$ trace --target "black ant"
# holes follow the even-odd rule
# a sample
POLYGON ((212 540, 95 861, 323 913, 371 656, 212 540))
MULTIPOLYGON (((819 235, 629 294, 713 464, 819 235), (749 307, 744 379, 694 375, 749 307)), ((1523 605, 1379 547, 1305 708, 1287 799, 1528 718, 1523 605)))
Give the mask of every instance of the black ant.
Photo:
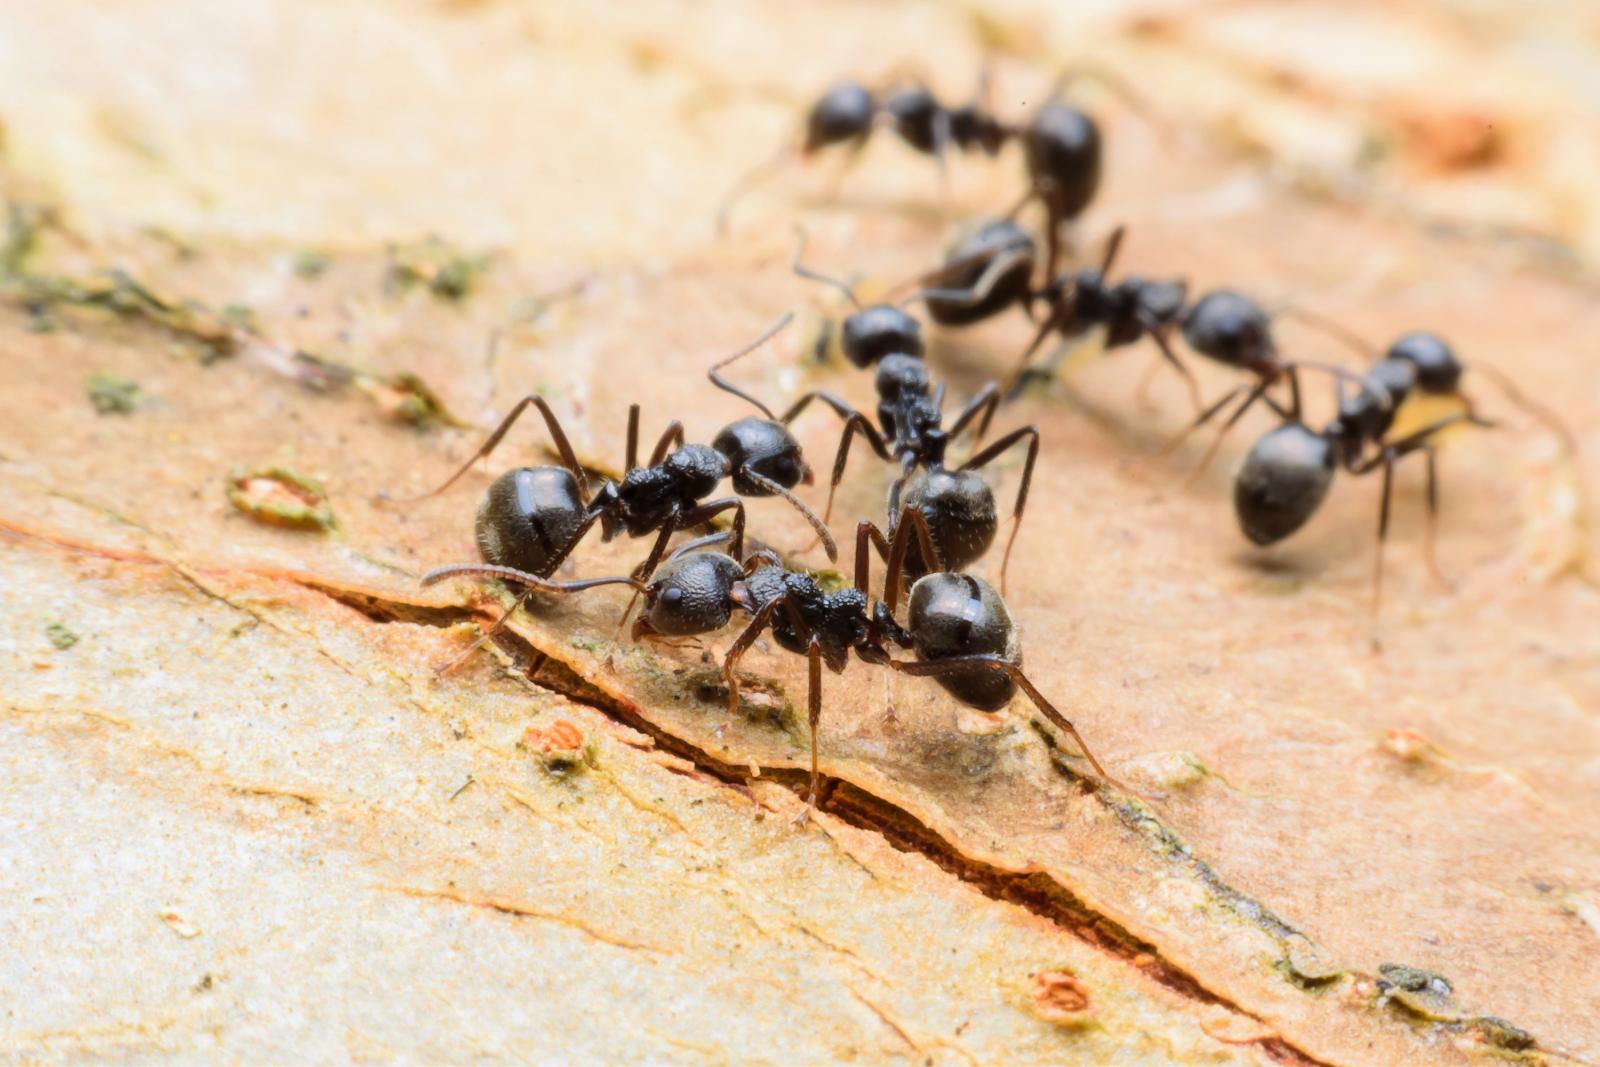
MULTIPOLYGON (((1059 227, 1083 214, 1098 190, 1102 172, 1102 138, 1098 124, 1086 113, 1059 100, 1074 77, 1088 75, 1105 83, 1142 111, 1146 110, 1129 85, 1108 72, 1092 68, 1078 68, 1061 74, 1029 122, 1022 126, 1002 122, 988 107, 988 74, 980 76, 979 89, 972 103, 954 107, 944 105, 926 88, 918 84, 878 94, 857 82, 847 81, 830 88, 810 107, 797 150, 802 159, 835 145, 848 145, 855 157, 880 121, 885 121, 910 148, 943 164, 949 149, 995 157, 1007 142, 1021 141, 1030 185, 1022 204, 1036 199, 1045 207, 1049 275, 1053 274, 1059 251, 1059 227)), ((728 196, 718 214, 718 231, 723 232, 736 200, 758 180, 789 159, 796 149, 787 145, 775 157, 746 175, 728 196)))
MULTIPOLYGON (((878 396, 876 424, 843 399, 826 390, 814 390, 798 398, 780 420, 786 425, 815 399, 832 408, 845 422, 835 459, 823 521, 830 519, 836 490, 842 481, 853 437, 859 432, 879 458, 901 468, 889 495, 890 538, 903 503, 916 509, 931 528, 933 543, 950 570, 961 570, 985 554, 999 530, 993 491, 977 471, 1025 439, 1029 443, 1013 514, 1013 526, 1001 563, 1001 588, 1005 588, 1009 559, 1026 503, 1040 440, 1037 428, 1031 425, 1009 432, 953 470, 945 465, 947 444, 971 426, 980 442, 1002 397, 993 382, 980 389, 947 428, 943 423, 944 384, 934 388, 924 359, 920 325, 907 312, 890 305, 862 306, 849 284, 805 268, 800 261, 805 246, 802 240, 793 265, 798 274, 839 288, 857 307, 841 327, 841 345, 847 358, 860 367, 876 364, 875 386, 878 396)), ((912 573, 925 573, 930 567, 914 548, 907 565, 912 573)), ((759 404, 714 373, 744 353, 719 363, 712 376, 720 386, 759 404)))
POLYGON ((720 552, 692 551, 722 534, 683 545, 657 573, 644 592, 646 607, 632 629, 633 637, 695 638, 724 628, 738 609, 754 616, 725 654, 722 671, 729 695, 729 716, 736 714, 740 705, 737 667, 742 657, 769 627, 778 646, 809 661, 808 714, 811 738, 811 775, 806 814, 816 805, 819 784, 818 755, 822 667, 842 673, 853 650, 859 659, 906 674, 931 676, 960 702, 983 711, 998 711, 1022 689, 1050 722, 1073 738, 1100 779, 1122 788, 1104 770, 1076 730, 1023 674, 1017 630, 1001 595, 978 577, 939 570, 937 550, 921 512, 909 505, 901 513, 887 552, 887 570, 882 600, 870 602, 869 543, 884 535, 868 520, 857 525, 854 587, 826 593, 811 574, 787 569, 772 553, 760 552, 743 562, 720 552), (910 586, 907 622, 903 627, 895 618, 913 534, 931 568, 910 586), (891 648, 912 649, 916 661, 894 660, 891 648))
MULTIPOLYGON (((685 444, 682 424, 675 419, 663 434, 643 467, 638 464, 639 405, 629 407, 626 446, 626 472, 620 481, 605 480, 591 497, 586 476, 554 412, 543 398, 533 393, 521 399, 467 462, 437 488, 407 504, 443 493, 479 460, 488 456, 530 405, 541 413, 561 460, 561 466, 518 467, 495 478, 479 507, 475 525, 477 545, 486 564, 548 579, 597 522, 606 542, 625 532, 631 538, 658 534, 649 554, 633 573, 636 579, 646 579, 655 571, 673 533, 705 524, 719 514, 732 510, 732 546, 742 552, 745 518, 742 497, 781 496, 814 528, 830 560, 837 559, 837 547, 825 525, 790 489, 813 480, 798 443, 783 424, 753 417, 737 420, 718 433, 711 445, 685 444), (724 478, 730 478, 736 495, 707 501, 724 478)), ((731 358, 738 358, 761 346, 788 325, 793 315, 786 315, 731 358)), ((766 414, 765 406, 751 399, 766 414)))
POLYGON ((1394 464, 1407 455, 1421 450, 1427 458, 1427 559, 1437 577, 1434 548, 1438 495, 1434 437, 1461 422, 1489 428, 1496 425, 1468 410, 1443 417, 1398 438, 1390 438, 1397 410, 1414 391, 1433 392, 1446 387, 1453 393, 1459 377, 1441 357, 1449 348, 1420 340, 1397 346, 1369 369, 1354 396, 1341 395, 1337 416, 1319 433, 1306 426, 1296 409, 1282 424, 1259 439, 1246 455, 1235 481, 1234 506, 1243 534, 1258 547, 1274 544, 1297 532, 1320 507, 1339 468, 1357 476, 1381 469, 1383 474, 1374 570, 1372 610, 1375 618, 1381 602, 1383 549, 1390 517, 1394 464))

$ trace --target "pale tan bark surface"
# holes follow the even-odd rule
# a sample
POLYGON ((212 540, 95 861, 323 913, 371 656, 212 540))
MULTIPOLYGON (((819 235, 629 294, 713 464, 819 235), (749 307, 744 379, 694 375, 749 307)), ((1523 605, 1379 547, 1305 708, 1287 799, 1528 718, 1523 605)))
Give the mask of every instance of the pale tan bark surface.
MULTIPOLYGON (((281 5, 249 12, 178 0, 110 6, 77 1, 0 12, 1 175, 16 234, 0 319, 0 652, 4 665, 0 1055, 12 1058, 596 1058, 688 1061, 1457 1062, 1493 1056, 1600 1063, 1600 607, 1582 501, 1595 491, 1597 116, 1585 99, 1594 30, 1582 5, 1182 5, 1058 14, 1027 8, 635 6, 606 15, 498 3, 281 5), (1125 349, 1002 412, 999 427, 1035 422, 1047 441, 1009 579, 1030 673, 1143 801, 1091 786, 1080 760, 1052 752, 1025 701, 992 718, 961 711, 933 684, 884 676, 863 663, 824 680, 823 766, 835 788, 815 823, 796 826, 806 756, 804 663, 757 648, 745 711, 725 728, 721 683, 698 649, 630 648, 601 663, 624 593, 537 604, 508 639, 441 681, 431 669, 462 651, 496 604, 466 583, 418 591, 422 570, 473 557, 471 517, 488 474, 405 510, 374 500, 435 485, 525 391, 551 396, 586 463, 614 472, 628 403, 643 403, 647 442, 674 416, 700 441, 746 409, 705 385, 704 367, 791 306, 814 318, 839 307, 787 271, 794 221, 807 223, 813 263, 878 284, 934 262, 957 217, 1001 210, 1015 197, 1019 160, 953 160, 946 195, 933 168, 884 138, 835 187, 827 164, 783 174, 740 206, 730 238, 712 236, 715 202, 829 80, 918 57, 947 97, 965 94, 987 46, 998 50, 996 106, 1023 115, 1063 63, 1090 57, 1134 79, 1157 121, 1086 85, 1111 145, 1105 190, 1081 229, 1085 248, 1127 221, 1126 267, 1313 307, 1380 341, 1413 326, 1447 330, 1468 362, 1510 372, 1577 432, 1577 459, 1478 372, 1466 383, 1501 430, 1452 436, 1444 452, 1443 589, 1423 566, 1420 471, 1401 475, 1379 655, 1366 612, 1377 479, 1344 480, 1307 532, 1272 553, 1246 552, 1229 510, 1229 472, 1266 414, 1241 427, 1205 478, 1182 483, 1200 448, 1160 457, 1188 402, 1170 374, 1136 397, 1152 354, 1125 349), (269 526, 229 502, 230 472, 278 467, 320 481, 336 524, 326 531, 269 526), (1383 964, 1427 968, 1454 983, 1451 1002, 1407 1007, 1375 982, 1383 964), (483 254, 462 299, 396 281, 396 261, 429 269, 483 254), (588 762, 553 776, 534 750, 572 731, 588 762), (131 411, 98 413, 89 394, 137 383, 131 411)), ((958 396, 1008 369, 1029 328, 1017 320, 935 338, 930 360, 958 396)), ((869 405, 867 375, 808 363, 798 328, 740 369, 773 402, 821 383, 869 405)), ((889 475, 861 454, 840 497, 836 535, 881 512, 889 475)), ((591 541, 573 559, 573 575, 621 574, 644 543, 591 541)), ((756 503, 752 532, 787 552, 809 537, 782 503, 756 503)), ((825 468, 838 427, 820 414, 797 426, 814 464, 825 468)), ((542 461, 542 431, 517 431, 491 466, 542 461)), ((1296 353, 1351 361, 1335 342, 1286 322, 1296 353)), ((1021 465, 993 468, 1008 501, 1021 465)))

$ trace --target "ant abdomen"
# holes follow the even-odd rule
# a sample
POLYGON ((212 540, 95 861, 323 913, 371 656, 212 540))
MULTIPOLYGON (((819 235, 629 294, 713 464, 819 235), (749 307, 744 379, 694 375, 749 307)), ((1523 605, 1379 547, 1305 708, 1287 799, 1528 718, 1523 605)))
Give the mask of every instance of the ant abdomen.
MULTIPOLYGON (((915 655, 926 662, 974 655, 993 655, 1020 666, 1021 652, 1017 630, 1002 598, 989 584, 974 576, 951 573, 936 573, 922 577, 911 587, 908 621, 915 655)), ((972 668, 936 674, 935 680, 962 703, 984 711, 995 711, 1005 706, 1015 694, 1017 685, 1006 672, 975 664, 972 668)))
POLYGON ((819 99, 808 114, 803 152, 807 154, 831 145, 848 141, 864 139, 870 132, 877 105, 872 93, 859 83, 847 82, 835 86, 819 99))
POLYGON ((1025 131, 1024 142, 1028 170, 1059 218, 1072 219, 1082 213, 1092 201, 1100 183, 1102 166, 1102 140, 1096 123, 1082 111, 1064 104, 1050 104, 1042 109, 1025 131))
POLYGON ((585 518, 585 506, 575 477, 563 467, 518 467, 499 476, 489 487, 477 511, 475 530, 477 543, 484 562, 511 568, 548 578, 563 557, 565 549, 580 532, 585 518))
POLYGON ((951 247, 945 260, 949 264, 967 264, 942 276, 940 291, 975 292, 995 263, 1003 258, 1009 263, 978 297, 972 299, 943 296, 937 291, 927 295, 923 302, 931 318, 946 326, 968 325, 990 317, 1010 306, 1026 299, 1031 291, 1036 255, 1034 240, 1019 224, 1007 219, 989 221, 951 247))
POLYGON ((792 489, 803 482, 809 473, 798 442, 782 423, 750 415, 723 428, 714 439, 711 447, 728 461, 734 491, 742 497, 773 496, 771 488, 750 477, 751 472, 785 489, 792 489))
POLYGON ((1336 453, 1334 442, 1299 423, 1286 423, 1262 437, 1248 452, 1235 480, 1234 505, 1242 532, 1256 545, 1271 545, 1291 535, 1307 522, 1326 496, 1335 473, 1336 453))
MULTIPOLYGON (((992 544, 998 529, 997 511, 992 489, 977 471, 923 467, 914 472, 905 482, 899 500, 900 505, 921 511, 940 564, 948 570, 960 570, 979 560, 992 544)), ((923 559, 914 539, 907 554, 906 567, 911 574, 926 574, 933 566, 923 559)))

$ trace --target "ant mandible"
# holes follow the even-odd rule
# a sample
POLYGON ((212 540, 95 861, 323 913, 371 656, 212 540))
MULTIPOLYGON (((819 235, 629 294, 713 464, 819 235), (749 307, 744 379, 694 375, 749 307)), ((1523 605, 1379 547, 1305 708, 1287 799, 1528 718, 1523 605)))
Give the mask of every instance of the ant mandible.
MULTIPOLYGON (((639 405, 630 405, 626 441, 626 472, 620 481, 605 480, 591 497, 585 474, 556 415, 541 395, 530 394, 521 400, 467 461, 435 490, 404 502, 411 503, 444 493, 479 460, 488 456, 530 405, 541 413, 561 460, 561 466, 518 467, 499 476, 490 485, 477 512, 474 533, 485 563, 547 580, 597 522, 605 542, 623 533, 635 538, 657 533, 648 557, 633 572, 635 579, 645 580, 655 571, 673 533, 703 524, 722 512, 733 511, 732 542, 741 551, 745 522, 743 497, 783 496, 815 530, 830 560, 837 559, 837 546, 823 522, 790 489, 811 482, 812 474, 795 439, 782 424, 748 416, 720 430, 710 446, 685 442, 682 424, 675 419, 662 435, 645 466, 638 466, 639 405), (724 478, 731 478, 736 495, 707 501, 724 478)), ((793 315, 785 315, 733 357, 737 358, 761 346, 788 325, 793 315)))
POLYGON ((853 650, 858 658, 905 674, 931 676, 962 704, 992 713, 1007 705, 1020 687, 1051 723, 1072 737, 1100 779, 1124 788, 1107 774, 1070 721, 1053 706, 1024 674, 1017 629, 1000 594, 978 577, 942 571, 927 522, 916 508, 907 506, 901 513, 890 545, 882 600, 870 601, 869 542, 884 536, 871 521, 857 524, 854 587, 826 593, 809 573, 787 569, 772 553, 760 552, 743 562, 721 552, 693 551, 721 534, 682 546, 657 573, 643 594, 646 606, 632 628, 635 641, 651 635, 669 638, 702 636, 724 628, 738 609, 753 616, 725 654, 722 671, 729 695, 729 717, 740 708, 737 663, 767 629, 782 649, 808 658, 809 669, 808 706, 811 752, 810 784, 806 814, 813 810, 819 793, 818 736, 822 705, 822 667, 841 674, 853 650), (896 620, 913 535, 932 567, 910 586, 906 625, 896 620), (912 650, 915 661, 896 660, 892 648, 912 650))

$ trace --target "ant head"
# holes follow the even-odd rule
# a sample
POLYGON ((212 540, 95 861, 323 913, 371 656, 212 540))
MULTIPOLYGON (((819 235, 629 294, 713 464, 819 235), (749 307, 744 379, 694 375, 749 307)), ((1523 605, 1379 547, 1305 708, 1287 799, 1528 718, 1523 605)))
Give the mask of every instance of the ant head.
POLYGON ((574 476, 565 467, 524 467, 505 472, 490 485, 477 511, 475 525, 476 540, 483 560, 490 564, 512 568, 548 578, 560 561, 557 551, 572 542, 582 524, 586 507, 574 476))
POLYGON ((1248 452, 1235 480, 1234 505, 1242 532, 1256 545, 1270 545, 1290 536, 1309 520, 1326 496, 1335 472, 1336 452, 1335 441, 1297 422, 1285 424, 1263 436, 1248 452))
POLYGON ((912 315, 894 305, 878 304, 854 312, 843 321, 840 334, 840 349, 854 366, 865 368, 892 354, 903 354, 921 358, 925 350, 920 324, 912 315))
POLYGON ((1385 356, 1385 360, 1399 360, 1412 364, 1416 370, 1416 383, 1423 392, 1436 395, 1448 395, 1457 392, 1464 368, 1448 343, 1436 334, 1424 330, 1405 334, 1391 346, 1385 356))
POLYGON ((672 637, 692 636, 714 632, 728 623, 738 600, 734 591, 742 584, 743 570, 739 563, 725 553, 694 552, 669 560, 659 568, 644 593, 645 610, 634 628, 635 636, 651 633, 672 637))
POLYGON ((1182 329, 1186 342, 1198 352, 1217 361, 1233 366, 1249 368, 1272 364, 1276 358, 1276 347, 1271 334, 1270 320, 1259 304, 1240 293, 1229 290, 1217 290, 1203 296, 1184 316, 1182 329))
POLYGON ((875 379, 875 387, 881 400, 892 401, 908 397, 928 395, 931 380, 926 363, 919 357, 904 353, 893 353, 880 360, 875 379))
POLYGON ((782 423, 752 416, 738 420, 724 428, 712 442, 712 447, 728 461, 734 490, 740 496, 770 496, 772 491, 750 476, 751 472, 787 490, 810 480, 811 471, 805 462, 798 442, 782 423))
POLYGON ((686 495, 697 499, 709 496, 731 471, 729 459, 715 448, 703 444, 691 443, 683 446, 668 455, 662 465, 679 480, 686 495))
POLYGON ((808 115, 802 153, 807 154, 834 144, 864 138, 870 131, 877 104, 870 91, 858 83, 845 81, 828 90, 813 106, 808 115))
POLYGON ((884 104, 884 110, 892 119, 896 132, 913 149, 926 154, 934 154, 938 148, 937 127, 942 108, 936 98, 926 88, 914 87, 895 92, 884 104))
POLYGON ((1083 111, 1064 103, 1050 103, 1040 109, 1024 133, 1024 146, 1029 174, 1039 192, 1052 207, 1053 213, 1062 218, 1076 218, 1092 201, 1100 182, 1102 162, 1102 140, 1097 124, 1083 111))
MULTIPOLYGON (((1015 625, 1003 600, 991 585, 972 575, 938 572, 919 578, 910 591, 908 626, 916 656, 925 662, 969 655, 995 655, 1016 664, 1021 662, 1020 644, 1015 625)), ((941 686, 966 705, 986 711, 998 710, 1011 700, 1017 687, 1006 672, 976 665, 969 670, 954 670, 934 676, 941 686)))

